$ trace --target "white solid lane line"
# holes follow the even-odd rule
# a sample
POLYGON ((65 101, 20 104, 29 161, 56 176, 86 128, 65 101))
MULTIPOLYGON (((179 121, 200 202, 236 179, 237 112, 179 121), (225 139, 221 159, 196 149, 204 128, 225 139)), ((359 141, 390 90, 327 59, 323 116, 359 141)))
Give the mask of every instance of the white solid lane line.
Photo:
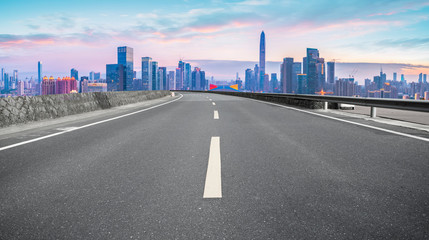
POLYGON ((217 110, 214 110, 214 119, 219 119, 219 114, 217 110))
POLYGON ((212 102, 212 105, 216 105, 215 102, 212 102))
POLYGON ((391 130, 373 126, 355 122, 326 115, 308 111, 301 109, 296 108, 283 105, 264 101, 253 99, 248 99, 250 100, 267 104, 278 106, 284 108, 293 110, 310 114, 330 119, 334 120, 348 123, 364 127, 394 134, 402 136, 420 140, 424 141, 429 142, 429 138, 426 138, 409 134, 404 133, 391 130))
POLYGON ((85 125, 78 127, 69 128, 63 131, 33 139, 21 142, 3 147, 0 148, 0 151, 16 147, 30 143, 38 141, 52 137, 77 130, 80 129, 107 122, 125 117, 132 115, 162 106, 179 100, 184 96, 181 94, 179 95, 182 95, 178 98, 174 100, 157 105, 144 109, 133 112, 115 117, 96 122, 85 125))
POLYGON ((215 136, 211 138, 210 150, 207 170, 203 198, 222 198, 221 174, 221 165, 220 142, 220 137, 215 136))

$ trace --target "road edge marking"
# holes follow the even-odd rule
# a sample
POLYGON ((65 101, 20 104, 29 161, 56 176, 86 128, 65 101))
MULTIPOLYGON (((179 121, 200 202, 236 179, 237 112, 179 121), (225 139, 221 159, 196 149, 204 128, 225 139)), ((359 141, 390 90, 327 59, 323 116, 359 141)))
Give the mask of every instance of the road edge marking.
POLYGON ((277 106, 288 109, 306 113, 326 118, 339 121, 356 125, 368 128, 386 132, 402 136, 424 141, 429 142, 428 138, 421 137, 409 134, 399 132, 391 130, 373 126, 355 122, 342 119, 330 116, 317 113, 304 110, 279 104, 253 99, 248 99, 250 100, 258 102, 272 105, 277 106))

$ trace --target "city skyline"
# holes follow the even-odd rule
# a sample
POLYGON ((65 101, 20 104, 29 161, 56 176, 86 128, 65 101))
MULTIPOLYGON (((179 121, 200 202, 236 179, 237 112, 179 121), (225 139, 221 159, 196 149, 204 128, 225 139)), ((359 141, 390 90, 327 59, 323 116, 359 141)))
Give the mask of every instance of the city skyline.
MULTIPOLYGON (((103 71, 105 62, 115 62, 115 52, 110 49, 119 46, 130 46, 134 48, 134 62, 136 71, 141 71, 137 56, 151 56, 164 66, 174 66, 178 59, 185 59, 188 63, 195 59, 199 60, 238 61, 257 61, 259 56, 254 46, 259 45, 257 36, 263 29, 267 35, 266 62, 281 62, 284 57, 303 58, 307 47, 319 49, 327 61, 334 58, 339 62, 370 62, 378 64, 408 64, 397 72, 414 77, 429 70, 429 56, 421 53, 429 49, 429 43, 427 34, 429 3, 422 1, 369 2, 365 1, 343 3, 319 2, 298 3, 281 1, 189 1, 175 3, 169 1, 145 3, 145 11, 138 10, 138 3, 132 6, 106 1, 100 6, 89 0, 85 5, 60 3, 49 1, 34 3, 27 1, 1 2, 0 6, 7 11, 1 16, 0 51, 0 65, 8 70, 19 69, 21 73, 37 71, 37 61, 43 61, 44 72, 68 73, 71 68, 77 68, 80 72, 103 71)), ((235 73, 231 73, 231 77, 216 76, 216 71, 206 73, 221 79, 232 79, 235 73)), ((267 69, 266 74, 274 72, 267 69)))

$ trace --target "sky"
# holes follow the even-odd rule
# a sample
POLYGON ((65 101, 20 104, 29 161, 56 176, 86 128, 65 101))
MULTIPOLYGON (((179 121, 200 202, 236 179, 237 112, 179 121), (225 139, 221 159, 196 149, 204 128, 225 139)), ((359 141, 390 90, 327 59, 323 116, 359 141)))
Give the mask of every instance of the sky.
MULTIPOLYGON (((204 0, 112 1, 108 0, 100 1, 85 0, 65 1, 1 0, 0 6, 0 66, 10 72, 17 68, 21 76, 34 74, 37 70, 37 61, 42 61, 45 75, 70 75, 70 68, 77 68, 82 76, 91 71, 105 73, 105 64, 116 63, 116 47, 127 46, 134 48, 134 70, 141 71, 140 57, 150 56, 161 65, 173 69, 180 58, 198 65, 204 69, 206 63, 210 63, 210 70, 205 74, 222 80, 233 79, 237 71, 242 77, 246 68, 252 68, 259 58, 259 36, 263 29, 266 35, 266 60, 279 63, 286 56, 301 62, 306 53, 306 47, 318 48, 325 61, 334 60, 339 63, 348 63, 358 68, 358 78, 363 79, 378 74, 380 66, 404 74, 412 81, 420 71, 429 74, 429 1, 397 0, 309 0, 305 1, 287 0, 204 0), (237 69, 224 70, 225 61, 237 63, 237 69), (370 71, 367 63, 374 63, 370 71)), ((337 67, 337 77, 348 77, 349 71, 337 67)), ((272 72, 280 72, 273 64, 272 72)))

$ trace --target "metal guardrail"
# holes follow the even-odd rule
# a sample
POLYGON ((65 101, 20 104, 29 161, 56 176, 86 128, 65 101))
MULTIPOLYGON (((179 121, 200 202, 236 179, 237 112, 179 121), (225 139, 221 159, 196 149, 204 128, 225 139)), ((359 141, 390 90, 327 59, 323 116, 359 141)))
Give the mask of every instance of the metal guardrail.
POLYGON ((302 94, 287 94, 265 93, 234 92, 208 91, 188 91, 191 92, 201 92, 214 93, 244 97, 259 99, 276 102, 284 102, 280 99, 288 98, 286 99, 301 100, 320 102, 324 102, 324 109, 328 109, 328 102, 333 103, 337 103, 350 104, 371 107, 371 117, 376 117, 376 107, 394 109, 415 111, 424 112, 429 112, 429 101, 421 100, 388 99, 374 98, 353 97, 331 96, 310 95, 302 94))

